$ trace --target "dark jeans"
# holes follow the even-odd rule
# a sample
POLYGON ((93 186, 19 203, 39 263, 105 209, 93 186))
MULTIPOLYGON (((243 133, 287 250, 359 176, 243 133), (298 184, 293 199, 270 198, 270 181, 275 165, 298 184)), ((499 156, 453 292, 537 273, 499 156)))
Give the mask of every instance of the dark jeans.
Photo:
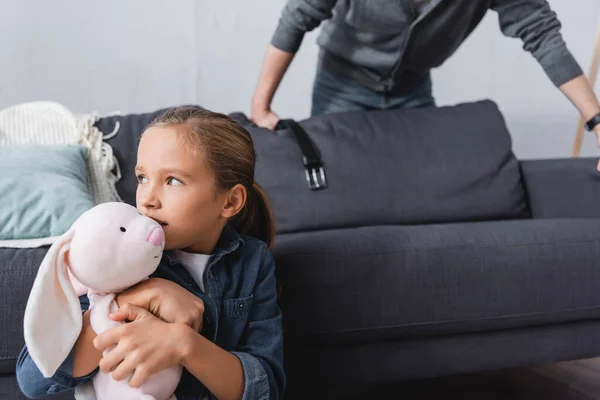
POLYGON ((412 92, 401 96, 375 92, 356 83, 344 77, 322 70, 318 70, 315 79, 313 86, 312 106, 311 115, 313 116, 339 112, 366 110, 375 110, 423 107, 436 105, 432 93, 432 85, 430 77, 426 80, 412 92))

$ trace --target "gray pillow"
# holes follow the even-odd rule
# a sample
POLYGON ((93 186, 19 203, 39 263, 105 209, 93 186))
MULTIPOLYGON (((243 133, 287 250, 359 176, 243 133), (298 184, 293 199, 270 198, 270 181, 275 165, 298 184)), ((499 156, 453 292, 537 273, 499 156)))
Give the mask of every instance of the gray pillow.
POLYGON ((274 132, 256 127, 238 114, 234 117, 250 131, 258 154, 256 179, 264 188, 272 201, 278 233, 386 224, 416 224, 522 218, 528 216, 518 164, 511 150, 511 140, 502 115, 491 100, 449 107, 342 113, 311 118, 300 122, 321 153, 329 186, 326 190, 310 191, 307 185, 299 147, 288 129, 274 132))

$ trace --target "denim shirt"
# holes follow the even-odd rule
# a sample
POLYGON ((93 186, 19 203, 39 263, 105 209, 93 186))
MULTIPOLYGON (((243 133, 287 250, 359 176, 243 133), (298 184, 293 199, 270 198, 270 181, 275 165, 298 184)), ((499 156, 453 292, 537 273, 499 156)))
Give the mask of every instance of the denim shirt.
MULTIPOLYGON (((167 279, 180 285, 203 300, 205 308, 202 335, 222 348, 238 357, 243 367, 245 382, 243 399, 279 399, 283 397, 285 382, 283 363, 282 317, 277 301, 274 260, 265 243, 255 238, 240 235, 227 225, 221 236, 204 274, 206 293, 202 291, 184 266, 165 253, 158 268, 151 277, 167 279)), ((22 392, 31 399, 72 389, 78 385, 92 379, 98 369, 87 376, 74 378, 72 374, 73 362, 73 351, 51 378, 44 378, 24 347, 17 361, 17 379, 22 392)), ((196 378, 185 369, 176 391, 177 400, 198 400, 208 396, 214 398, 196 378)), ((89 302, 86 296, 81 296, 82 310, 87 310, 89 302)))

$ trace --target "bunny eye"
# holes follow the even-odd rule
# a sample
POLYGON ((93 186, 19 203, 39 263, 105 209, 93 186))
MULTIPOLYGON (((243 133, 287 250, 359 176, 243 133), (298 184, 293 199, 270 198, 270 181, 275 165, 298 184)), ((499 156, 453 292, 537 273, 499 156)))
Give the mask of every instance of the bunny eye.
POLYGON ((120 227, 120 231, 122 232, 126 232, 126 229, 124 227, 120 227))

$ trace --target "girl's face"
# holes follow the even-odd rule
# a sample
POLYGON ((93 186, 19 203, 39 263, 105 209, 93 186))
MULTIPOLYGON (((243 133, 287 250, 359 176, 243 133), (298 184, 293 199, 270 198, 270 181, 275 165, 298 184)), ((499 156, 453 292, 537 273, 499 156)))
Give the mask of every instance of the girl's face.
POLYGON ((166 238, 165 250, 180 249, 197 253, 211 254, 225 224, 228 216, 228 192, 217 190, 213 174, 197 155, 185 148, 179 137, 178 129, 186 129, 180 126, 156 126, 148 129, 142 136, 138 149, 137 165, 135 172, 138 179, 138 186, 136 196, 137 210, 160 223, 164 230, 166 238))

